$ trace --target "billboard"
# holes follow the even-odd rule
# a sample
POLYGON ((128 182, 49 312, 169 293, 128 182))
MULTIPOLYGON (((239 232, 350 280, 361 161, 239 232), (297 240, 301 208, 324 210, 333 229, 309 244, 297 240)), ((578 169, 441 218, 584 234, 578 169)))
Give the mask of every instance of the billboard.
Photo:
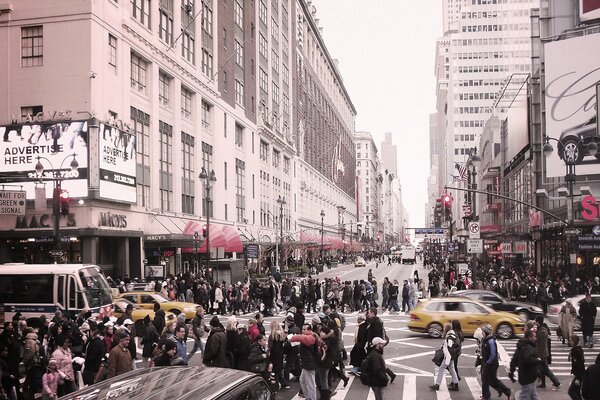
POLYGON ((506 122, 507 124, 507 138, 506 159, 509 163, 524 149, 529 146, 529 132, 528 109, 527 87, 523 85, 515 96, 508 110, 506 122))
POLYGON ((600 46, 600 33, 546 43, 544 48, 545 56, 545 86, 546 134, 551 138, 562 141, 563 147, 553 139, 549 142, 554 148, 553 154, 546 159, 546 177, 557 177, 565 175, 565 160, 574 160, 577 175, 599 174, 600 168, 600 152, 595 156, 588 154, 585 145, 591 140, 598 141, 596 102, 596 85, 600 80, 600 52, 596 51, 600 46))
POLYGON ((579 0, 580 12, 580 19, 582 22, 585 21, 600 19, 600 0, 579 0))
POLYGON ((35 199, 35 184, 45 183, 46 198, 52 198, 55 180, 60 180, 63 189, 68 191, 70 197, 86 197, 88 193, 88 129, 86 121, 70 121, 66 122, 17 123, 0 127, 0 152, 1 156, 0 165, 0 182, 22 187, 26 192, 27 199, 35 199), (38 161, 43 165, 43 171, 40 177, 35 170, 38 161), (72 171, 70 166, 74 158, 78 162, 78 167, 76 171, 72 171))
POLYGON ((134 203, 136 202, 136 139, 135 135, 118 129, 114 127, 101 122, 99 134, 99 197, 106 199, 134 203))

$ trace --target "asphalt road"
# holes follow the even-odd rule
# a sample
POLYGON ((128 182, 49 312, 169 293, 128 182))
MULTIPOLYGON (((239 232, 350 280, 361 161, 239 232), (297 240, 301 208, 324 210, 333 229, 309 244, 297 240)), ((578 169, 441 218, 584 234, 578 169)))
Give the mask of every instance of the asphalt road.
MULTIPOLYGON (((481 381, 479 377, 479 369, 474 368, 476 343, 474 339, 466 339, 459 362, 459 372, 462 378, 458 392, 448 392, 445 384, 441 385, 440 391, 430 391, 429 386, 433 384, 435 369, 431 360, 435 351, 442 343, 441 339, 431 339, 424 335, 411 332, 407 329, 408 315, 401 313, 390 313, 384 312, 380 314, 391 342, 385 348, 384 355, 388 367, 397 374, 397 379, 386 388, 386 398, 409 400, 436 400, 479 399, 481 395, 481 381)), ((401 282, 405 279, 412 277, 415 269, 419 272, 419 276, 426 279, 428 270, 419 265, 404 265, 394 264, 390 266, 381 264, 376 268, 374 261, 365 268, 356 268, 352 265, 341 266, 318 274, 318 278, 338 276, 343 280, 366 279, 369 267, 380 285, 386 275, 390 280, 397 279, 401 282)), ((557 391, 551 391, 551 381, 547 381, 548 389, 538 389, 539 398, 546 400, 568 399, 567 390, 571 380, 568 356, 569 348, 561 344, 553 333, 553 362, 550 367, 561 382, 562 388, 557 391)), ((345 389, 339 382, 333 400, 374 400, 374 394, 356 378, 350 376, 350 382, 345 389)), ((511 383, 507 377, 507 370, 511 357, 515 350, 518 337, 499 342, 500 366, 498 374, 501 380, 514 391, 519 391, 519 383, 511 383)), ((358 313, 345 313, 347 324, 344 334, 345 346, 349 352, 352 347, 358 313)), ((282 390, 277 394, 277 398, 283 400, 298 399, 299 386, 297 382, 293 381, 290 388, 282 390)), ((592 349, 585 349, 586 366, 592 364, 600 350, 597 346, 592 349)), ((197 353, 189 362, 194 365, 201 364, 201 354, 197 353)), ((273 319, 283 321, 284 314, 266 319, 265 327, 273 319)), ((450 383, 449 373, 446 373, 445 382, 450 383)), ((306 313, 307 320, 311 319, 313 314, 306 313)), ((492 390, 492 398, 497 398, 497 393, 492 390)), ((352 368, 348 365, 347 372, 352 368)), ((226 316, 221 320, 225 322, 226 316)))

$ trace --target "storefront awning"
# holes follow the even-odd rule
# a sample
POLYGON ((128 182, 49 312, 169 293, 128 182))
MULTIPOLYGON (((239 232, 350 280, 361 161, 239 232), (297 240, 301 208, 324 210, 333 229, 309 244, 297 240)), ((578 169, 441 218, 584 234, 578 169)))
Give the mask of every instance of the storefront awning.
MULTIPOLYGON (((235 226, 233 226, 210 223, 209 232, 210 248, 224 248, 224 252, 235 252, 239 253, 243 252, 243 246, 239 235, 235 226)), ((202 231, 204 224, 197 221, 189 221, 183 230, 183 233, 193 238, 195 231, 199 234, 202 242, 198 249, 199 253, 206 253, 206 239, 201 237, 202 231)), ((196 249, 192 248, 183 248, 183 252, 193 253, 196 249)))

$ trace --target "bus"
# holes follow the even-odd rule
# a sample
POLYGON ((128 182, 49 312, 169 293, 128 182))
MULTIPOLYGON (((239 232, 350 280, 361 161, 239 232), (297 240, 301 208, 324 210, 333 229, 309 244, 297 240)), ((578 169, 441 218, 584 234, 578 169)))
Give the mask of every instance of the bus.
POLYGON ((112 315, 113 299, 109 284, 98 266, 89 264, 34 264, 13 263, 0 265, 0 327, 6 321, 10 321, 18 312, 30 322, 37 324, 42 313, 52 319, 54 312, 59 310, 70 315, 91 312, 94 317, 100 318, 112 315))

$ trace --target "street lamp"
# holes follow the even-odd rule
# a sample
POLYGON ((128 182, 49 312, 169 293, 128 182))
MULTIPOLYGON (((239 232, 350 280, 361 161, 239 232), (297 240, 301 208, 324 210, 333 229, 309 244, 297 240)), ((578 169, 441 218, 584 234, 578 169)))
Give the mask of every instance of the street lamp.
MULTIPOLYGON (((477 154, 477 149, 475 146, 471 151, 469 158, 467 161, 467 167, 470 167, 469 172, 469 181, 468 183, 471 189, 477 189, 477 170, 480 166, 482 161, 480 157, 477 154)), ((471 204, 471 216, 473 221, 477 221, 476 192, 469 191, 469 201, 471 204)))
MULTIPOLYGON (((207 270, 210 265, 210 224, 210 216, 212 209, 211 189, 214 183, 217 179, 214 170, 211 170, 209 174, 203 166, 198 177, 205 181, 205 186, 206 194, 205 198, 206 210, 206 256, 207 270)), ((217 270, 217 280, 218 278, 218 268, 217 270)))
POLYGON ((198 249, 199 233, 196 231, 194 231, 194 236, 193 234, 195 250, 194 255, 194 260, 195 258, 194 265, 194 272, 197 273, 198 269, 198 249))
POLYGON ((321 219, 321 241, 320 256, 322 265, 324 265, 323 253, 323 249, 324 229, 324 219, 325 213, 322 209, 320 213, 321 219))
MULTIPOLYGON (((567 209, 567 218, 570 226, 575 228, 574 211, 574 185, 577 179, 576 172, 576 164, 582 161, 585 155, 585 150, 587 150, 587 155, 596 156, 598 149, 597 145, 593 140, 586 144, 582 142, 589 138, 583 137, 577 141, 569 139, 562 141, 558 139, 545 136, 544 141, 543 152, 546 157, 550 157, 553 153, 554 149, 549 140, 557 141, 558 147, 558 152, 559 158, 565 163, 565 180, 568 192, 565 196, 568 198, 567 209)), ((577 267, 575 254, 570 254, 573 249, 573 239, 572 235, 568 241, 570 249, 569 254, 569 261, 571 269, 571 289, 572 295, 576 295, 575 281, 576 277, 576 267, 577 267)))
POLYGON ((283 206, 287 204, 285 199, 286 198, 279 195, 277 201, 279 205, 280 209, 279 221, 280 227, 280 235, 278 243, 279 243, 279 247, 276 251, 276 267, 279 267, 280 262, 283 258, 283 206), (281 255, 279 254, 280 252, 281 250, 281 255))
MULTIPOLYGON (((48 158, 41 156, 37 156, 37 162, 35 166, 35 170, 38 177, 43 180, 44 178, 44 167, 41 160, 43 160, 49 164, 52 171, 50 174, 49 180, 53 180, 54 184, 53 195, 53 219, 54 225, 53 229, 54 237, 54 250, 60 250, 60 230, 61 202, 61 198, 63 194, 62 185, 62 181, 69 178, 62 175, 61 173, 65 161, 70 157, 72 157, 70 164, 70 168, 72 176, 76 175, 79 165, 76 159, 76 155, 75 153, 67 155, 61 162, 58 172, 54 171, 54 167, 48 158)), ((68 212, 68 207, 65 211, 68 212)))

